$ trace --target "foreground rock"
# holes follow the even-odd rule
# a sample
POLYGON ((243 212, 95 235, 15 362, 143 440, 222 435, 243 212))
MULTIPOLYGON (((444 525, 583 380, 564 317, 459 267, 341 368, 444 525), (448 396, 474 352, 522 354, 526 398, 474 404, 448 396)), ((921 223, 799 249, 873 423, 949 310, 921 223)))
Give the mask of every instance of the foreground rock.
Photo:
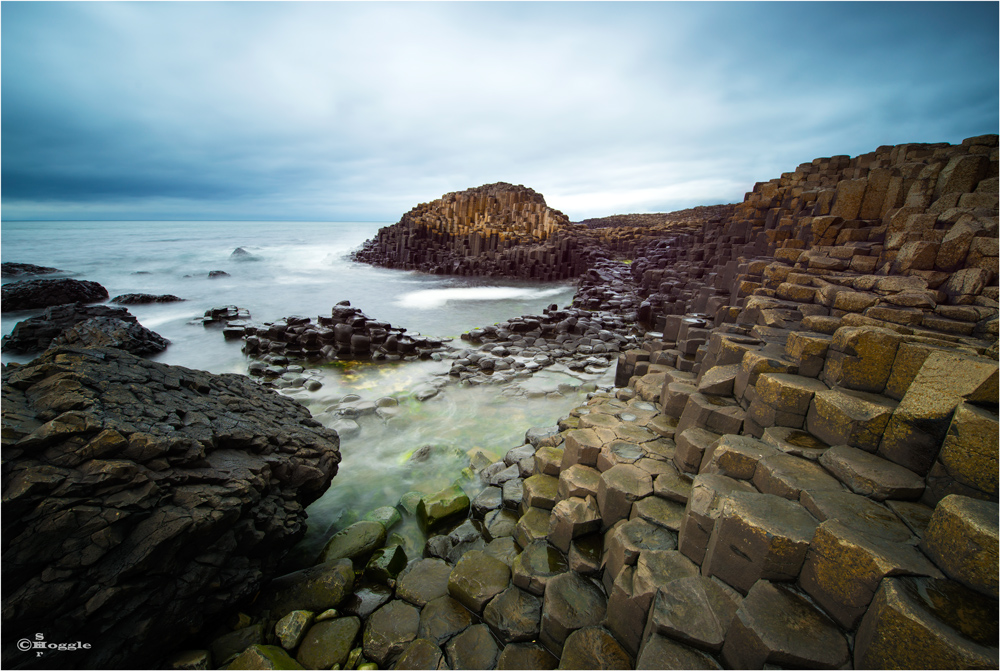
POLYGON ((151 362, 112 348, 53 348, 28 365, 4 367, 3 375, 3 622, 5 639, 31 638, 44 631, 47 640, 94 642, 91 650, 48 651, 40 661, 5 647, 4 667, 143 667, 154 663, 155 657, 255 592, 274 571, 283 554, 305 532, 305 507, 327 488, 340 460, 337 434, 319 426, 299 404, 235 375, 217 375, 151 362))
POLYGON ((93 303, 105 300, 109 297, 107 290, 97 282, 70 279, 54 279, 26 280, 2 285, 2 312, 8 312, 41 308, 75 302, 93 303))

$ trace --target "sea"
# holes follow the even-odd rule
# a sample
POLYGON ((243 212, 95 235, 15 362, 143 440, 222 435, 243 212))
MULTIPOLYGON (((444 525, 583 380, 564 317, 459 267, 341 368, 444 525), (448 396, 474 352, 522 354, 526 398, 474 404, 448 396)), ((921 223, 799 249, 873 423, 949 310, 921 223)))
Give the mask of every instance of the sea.
MULTIPOLYGON (((335 304, 346 300, 372 318, 425 335, 450 338, 452 347, 468 347, 461 334, 471 329, 527 314, 540 314, 548 305, 568 306, 572 300, 575 285, 486 278, 451 277, 380 268, 353 262, 349 254, 375 235, 384 222, 122 221, 4 221, 0 226, 0 259, 58 268, 63 276, 99 282, 113 297, 127 293, 174 294, 184 302, 126 306, 141 324, 167 338, 171 345, 152 360, 217 373, 246 374, 248 362, 239 341, 226 341, 218 328, 207 328, 197 320, 212 308, 232 305, 249 310, 253 321, 267 322, 295 315, 313 318, 328 315, 335 304), (209 278, 209 273, 218 269, 228 275, 209 278), (233 256, 239 247, 249 254, 233 256)), ((451 363, 446 360, 390 363, 348 362, 307 371, 323 383, 317 392, 299 388, 281 391, 304 403, 318 420, 331 427, 350 400, 392 398, 397 402, 391 418, 385 413, 357 418, 361 431, 341 439, 342 464, 330 490, 309 508, 309 533, 304 547, 315 548, 334 531, 377 507, 396 504, 407 491, 432 493, 460 479, 472 453, 478 449, 498 457, 523 443, 528 428, 552 426, 583 399, 594 384, 607 384, 614 371, 587 379, 557 366, 537 374, 515 394, 494 387, 476 388, 442 385, 451 363), (431 384, 441 391, 425 402, 414 401, 411 391, 431 384), (431 457, 422 461, 410 459, 414 451, 429 444, 431 457)), ((10 333, 18 321, 39 314, 40 310, 1 314, 3 336, 10 333)), ((30 361, 34 356, 2 352, 3 363, 30 361)), ((4 284, 22 278, 3 278, 4 284)))

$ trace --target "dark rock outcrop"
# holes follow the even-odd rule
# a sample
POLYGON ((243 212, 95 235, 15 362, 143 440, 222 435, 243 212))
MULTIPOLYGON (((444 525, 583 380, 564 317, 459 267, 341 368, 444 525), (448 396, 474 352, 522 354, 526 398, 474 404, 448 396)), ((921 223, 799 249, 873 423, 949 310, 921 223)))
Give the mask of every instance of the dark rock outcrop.
POLYGON ((109 297, 107 290, 97 282, 64 278, 66 279, 50 279, 26 280, 2 285, 2 312, 9 312, 21 310, 36 309, 76 302, 93 303, 105 300, 109 297))
POLYGON ((60 344, 69 344, 82 347, 97 346, 115 347, 137 354, 146 354, 162 351, 170 343, 165 338, 141 326, 136 319, 126 308, 101 305, 88 306, 81 303, 72 303, 46 308, 43 314, 17 323, 9 336, 3 338, 2 350, 23 353, 30 353, 45 350, 56 340, 60 344))
POLYGON ((283 554, 305 532, 305 508, 327 488, 340 460, 338 435, 315 422, 303 406, 236 375, 219 375, 155 363, 112 348, 53 348, 28 365, 3 367, 3 631, 5 667, 141 668, 155 664, 159 655, 257 591, 274 572, 283 554), (92 649, 67 652, 48 650, 42 659, 16 652, 15 641, 44 631, 48 641, 91 641, 92 649))
POLYGON ((131 293, 117 296, 109 302, 124 305, 176 302, 184 301, 185 299, 172 295, 158 295, 143 293, 131 293))
POLYGON ((58 273, 64 272, 55 268, 22 263, 9 262, 0 263, 0 273, 2 273, 2 277, 19 277, 29 275, 40 275, 58 273))

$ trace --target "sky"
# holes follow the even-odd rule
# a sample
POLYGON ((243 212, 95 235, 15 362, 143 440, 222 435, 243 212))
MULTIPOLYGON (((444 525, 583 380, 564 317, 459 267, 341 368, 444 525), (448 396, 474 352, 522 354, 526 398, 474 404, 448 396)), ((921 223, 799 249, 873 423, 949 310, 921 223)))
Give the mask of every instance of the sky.
POLYGON ((395 221, 411 207, 448 193, 502 180, 531 187, 574 221, 619 213, 664 212, 700 205, 741 201, 756 181, 766 181, 820 156, 863 154, 882 146, 910 142, 960 142, 965 137, 998 132, 998 3, 516 2, 5 2, 0 3, 0 211, 1 219, 177 219, 395 221))

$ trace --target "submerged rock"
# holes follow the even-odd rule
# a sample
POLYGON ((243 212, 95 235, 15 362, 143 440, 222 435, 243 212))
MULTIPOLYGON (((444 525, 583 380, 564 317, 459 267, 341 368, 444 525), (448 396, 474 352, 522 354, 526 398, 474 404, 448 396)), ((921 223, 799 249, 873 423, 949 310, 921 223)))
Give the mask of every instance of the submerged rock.
POLYGON ((113 298, 110 302, 122 305, 179 302, 183 302, 185 299, 169 294, 158 295, 143 293, 131 293, 119 295, 113 298))
POLYGON ((58 273, 64 272, 55 268, 22 263, 9 262, 5 262, 0 265, 0 271, 3 277, 19 277, 27 275, 38 275, 58 273))

